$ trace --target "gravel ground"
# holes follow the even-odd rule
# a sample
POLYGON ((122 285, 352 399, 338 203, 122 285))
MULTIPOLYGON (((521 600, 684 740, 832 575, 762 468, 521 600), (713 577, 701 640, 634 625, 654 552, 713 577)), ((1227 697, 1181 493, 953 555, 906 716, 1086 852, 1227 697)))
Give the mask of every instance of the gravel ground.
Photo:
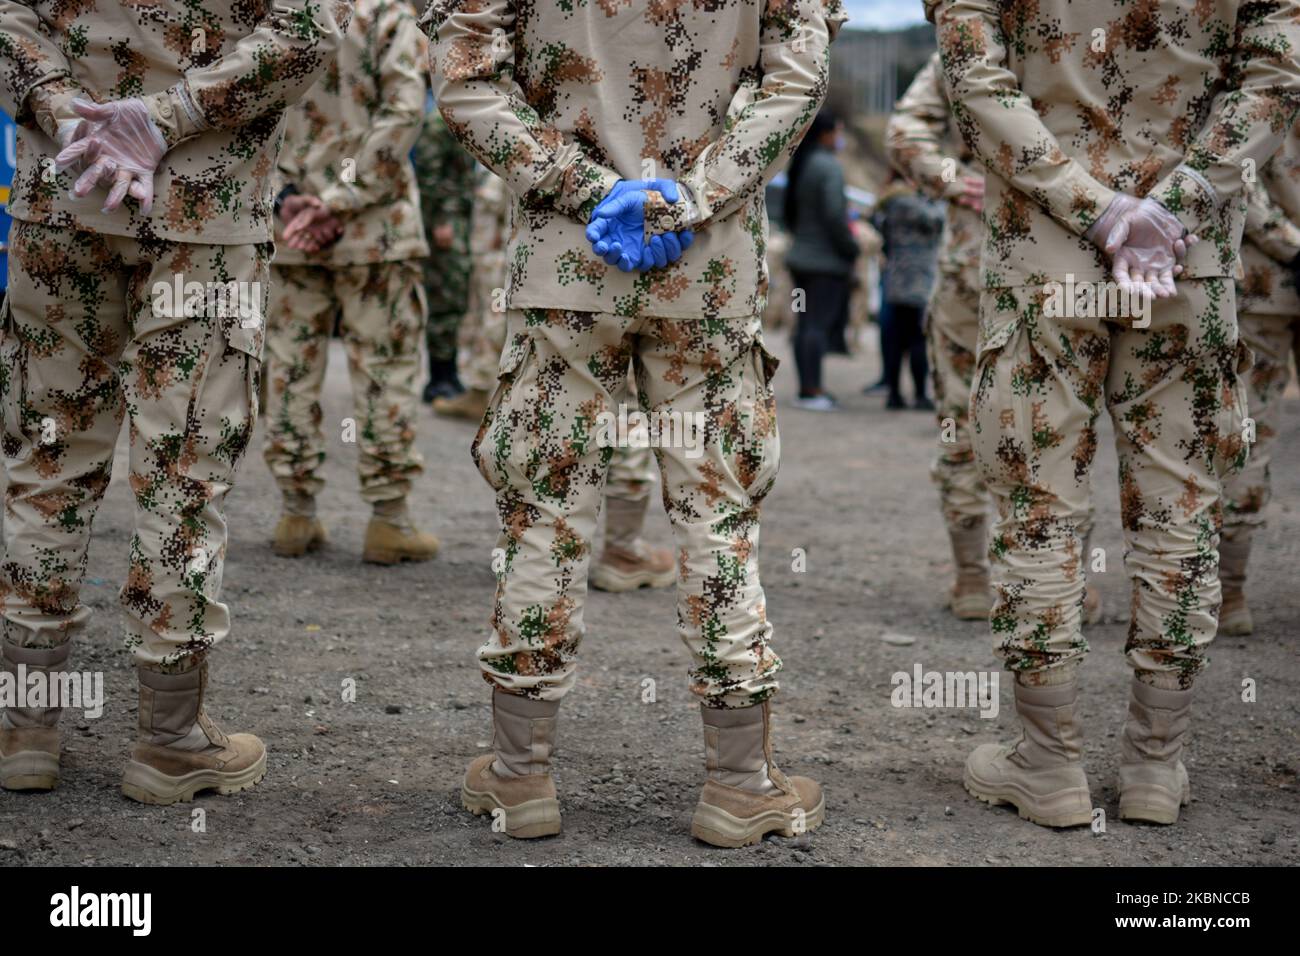
MULTIPOLYGON (((425 417, 419 440, 429 466, 413 502, 418 519, 443 538, 436 562, 385 570, 358 561, 367 515, 356 495, 353 448, 334 441, 321 508, 333 538, 328 551, 296 562, 273 557, 267 541, 277 515, 277 495, 259 454, 250 455, 229 505, 231 536, 225 595, 234 610, 234 631, 214 656, 210 711, 227 729, 256 731, 270 746, 268 774, 253 791, 160 809, 129 803, 116 789, 134 731, 136 697, 130 661, 120 646, 116 591, 123 577, 131 517, 124 455, 97 524, 83 599, 97 610, 72 657, 77 669, 105 671, 106 703, 102 719, 65 714, 63 784, 50 794, 0 793, 0 865, 27 864, 527 864, 822 865, 863 864, 1295 864, 1300 862, 1297 785, 1300 672, 1295 572, 1300 545, 1300 401, 1290 400, 1274 471, 1277 492, 1269 528, 1259 536, 1250 592, 1258 633, 1217 643, 1200 690, 1189 757, 1194 799, 1177 828, 1147 828, 1118 822, 1114 784, 1128 679, 1122 652, 1128 603, 1109 432, 1097 468, 1099 511, 1094 545, 1107 549, 1109 572, 1095 576, 1111 616, 1088 632, 1093 649, 1082 679, 1082 710, 1094 799, 1112 818, 1105 832, 1045 830, 969 798, 960 784, 962 762, 970 748, 1010 733, 1011 687, 1002 682, 1000 717, 982 720, 975 710, 895 709, 889 701, 895 671, 995 669, 986 626, 954 621, 942 607, 952 566, 927 469, 935 427, 928 413, 883 411, 883 399, 859 393, 875 371, 872 357, 830 359, 827 375, 845 410, 820 416, 787 407, 795 386, 791 361, 778 374, 784 454, 781 476, 765 508, 761 559, 776 647, 787 663, 775 707, 777 756, 785 770, 815 776, 827 787, 827 823, 812 834, 737 851, 716 851, 689 838, 689 818, 703 776, 699 719, 685 686, 686 655, 675 636, 672 593, 592 594, 579 683, 562 710, 557 778, 564 812, 564 834, 543 841, 513 842, 458 807, 462 768, 490 739, 489 693, 472 659, 490 611, 495 526, 492 496, 467 456, 472 426, 425 417), (1240 685, 1247 676, 1258 682, 1258 702, 1242 703, 1240 685), (356 680, 356 702, 340 700, 346 678, 356 680), (795 548, 806 550, 806 571, 792 570, 795 548), (656 702, 642 702, 646 678, 655 680, 656 702)), ((324 405, 327 423, 349 415, 348 381, 336 343, 324 405)), ((668 523, 656 508, 648 533, 666 544, 668 523)))

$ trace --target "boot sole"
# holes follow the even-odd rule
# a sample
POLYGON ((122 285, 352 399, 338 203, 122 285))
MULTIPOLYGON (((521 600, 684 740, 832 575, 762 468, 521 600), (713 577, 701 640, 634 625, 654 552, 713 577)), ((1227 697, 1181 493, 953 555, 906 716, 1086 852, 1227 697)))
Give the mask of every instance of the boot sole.
MULTIPOLYGON (((700 803, 695 810, 690 831, 693 837, 712 846, 723 848, 736 848, 760 843, 767 834, 774 832, 783 837, 790 838, 797 836, 794 826, 795 815, 783 810, 771 810, 752 818, 740 818, 710 804, 700 803)), ((824 795, 816 806, 805 814, 802 832, 811 832, 824 822, 825 803, 824 795)))
POLYGON ((44 751, 20 751, 11 755, 0 757, 0 788, 13 791, 53 790, 59 782, 59 757, 44 751))
POLYGON ((230 795, 251 788, 263 779, 266 769, 266 756, 264 752, 256 763, 242 771, 230 773, 209 769, 201 769, 179 777, 166 775, 152 767, 134 760, 128 764, 121 788, 123 795, 138 802, 153 805, 169 805, 179 802, 191 802, 197 793, 207 790, 215 790, 222 795, 230 795))
POLYGON ((600 591, 616 593, 646 588, 655 588, 666 587, 676 580, 676 568, 671 568, 657 575, 651 572, 641 572, 633 574, 626 574, 613 569, 605 569, 598 568, 591 574, 591 586, 600 591))
POLYGON ((511 807, 502 804, 492 793, 473 791, 462 785, 462 801, 464 808, 476 816, 490 814, 499 809, 504 812, 506 823, 505 833, 513 839, 530 839, 559 834, 561 830, 561 819, 558 799, 540 798, 511 807))
POLYGON ((1084 790, 1084 795, 1089 805, 1086 810, 1058 808, 1051 808, 1045 804, 1072 802, 1078 800, 1079 792, 1074 789, 1060 791, 1040 797, 1016 787, 1007 785, 997 786, 976 781, 967 769, 964 773, 964 786, 971 796, 992 806, 1010 805, 1015 807, 1020 817, 1041 826, 1056 828, 1066 828, 1092 824, 1091 795, 1084 790))
POLYGON ((432 560, 438 552, 423 556, 415 556, 401 552, 381 550, 365 550, 362 556, 362 560, 367 563, 390 566, 405 562, 417 563, 432 560))

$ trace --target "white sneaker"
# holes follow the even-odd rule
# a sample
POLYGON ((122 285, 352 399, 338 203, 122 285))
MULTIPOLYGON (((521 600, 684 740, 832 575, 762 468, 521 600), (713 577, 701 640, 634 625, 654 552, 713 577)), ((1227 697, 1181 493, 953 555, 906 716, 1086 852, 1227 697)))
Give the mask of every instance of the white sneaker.
POLYGON ((838 405, 830 396, 823 394, 809 397, 796 397, 793 403, 794 407, 805 410, 823 412, 838 410, 838 405))

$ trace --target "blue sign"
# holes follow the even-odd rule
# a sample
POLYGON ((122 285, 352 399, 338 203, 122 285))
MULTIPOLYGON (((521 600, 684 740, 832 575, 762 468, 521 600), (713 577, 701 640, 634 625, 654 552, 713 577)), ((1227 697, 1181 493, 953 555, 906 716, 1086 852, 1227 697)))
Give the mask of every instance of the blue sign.
POLYGON ((16 126, 6 114, 0 111, 0 129, 3 133, 3 142, 0 151, 0 290, 7 289, 8 269, 8 241, 11 219, 8 213, 8 205, 11 187, 16 167, 16 126))

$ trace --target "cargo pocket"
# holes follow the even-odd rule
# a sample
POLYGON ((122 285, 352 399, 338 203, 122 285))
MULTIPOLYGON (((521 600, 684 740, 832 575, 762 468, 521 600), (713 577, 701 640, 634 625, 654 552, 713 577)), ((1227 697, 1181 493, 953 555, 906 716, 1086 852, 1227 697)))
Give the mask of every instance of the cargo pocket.
POLYGON ((186 420, 185 454, 178 466, 182 474, 197 480, 231 484, 251 441, 259 409, 259 390, 265 329, 262 312, 257 316, 230 316, 221 318, 220 341, 213 343, 207 367, 191 391, 186 420))
POLYGON ((751 348, 750 368, 743 377, 740 405, 740 420, 745 431, 744 440, 736 451, 736 473, 747 493, 755 501, 761 500, 772 487, 779 469, 780 457, 780 438, 777 422, 774 380, 780 361, 765 346, 760 336, 756 336, 751 348))
POLYGON ((502 491, 509 482, 511 472, 521 474, 527 465, 529 441, 522 424, 528 410, 537 400, 537 389, 529 384, 526 366, 535 352, 531 335, 515 337, 503 351, 498 368, 497 384, 488 402, 484 416, 471 447, 471 454, 481 474, 495 491, 502 491))
POLYGON ((27 352, 12 319, 9 295, 7 291, 0 306, 0 407, 3 413, 3 431, 0 435, 0 448, 7 463, 18 464, 30 458, 32 445, 23 426, 27 389, 27 352))
POLYGON ((1247 379, 1254 367, 1255 359, 1254 352, 1241 340, 1236 343, 1233 358, 1233 374, 1227 386, 1219 421, 1219 432, 1215 446, 1214 465, 1218 476, 1222 479, 1238 473, 1244 469, 1249 459, 1251 441, 1246 440, 1246 419, 1249 413, 1247 379))

